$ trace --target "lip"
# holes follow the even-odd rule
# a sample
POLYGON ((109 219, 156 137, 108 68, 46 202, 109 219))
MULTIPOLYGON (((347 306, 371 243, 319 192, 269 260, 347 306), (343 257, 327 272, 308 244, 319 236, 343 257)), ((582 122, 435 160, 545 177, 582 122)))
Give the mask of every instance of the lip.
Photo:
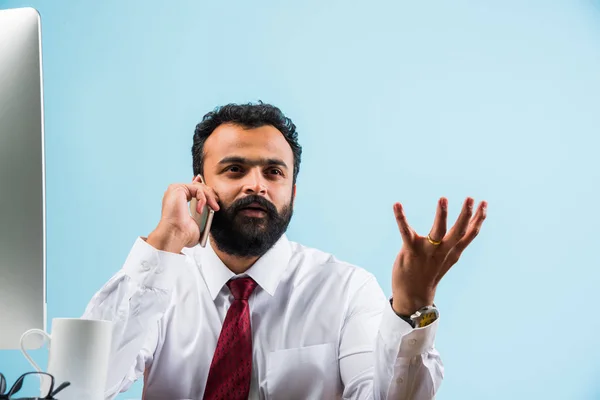
POLYGON ((267 215, 266 211, 256 208, 244 208, 239 211, 240 214, 251 217, 263 217, 267 215))
POLYGON ((241 209, 240 211, 248 210, 253 211, 259 211, 266 212, 266 209, 259 204, 255 202, 256 203, 251 203, 251 204, 241 209))

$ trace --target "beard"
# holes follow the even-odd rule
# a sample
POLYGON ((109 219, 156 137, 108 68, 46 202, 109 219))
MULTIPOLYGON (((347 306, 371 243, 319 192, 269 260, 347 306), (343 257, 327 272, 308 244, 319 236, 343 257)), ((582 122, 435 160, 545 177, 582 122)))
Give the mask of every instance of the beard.
POLYGON ((287 229, 293 213, 293 206, 292 199, 279 213, 275 205, 261 196, 255 195, 250 195, 233 202, 230 206, 225 206, 219 201, 220 210, 214 214, 210 233, 215 244, 222 251, 232 256, 245 257, 259 257, 265 254, 281 237, 287 229), (248 208, 253 203, 259 204, 264 211, 264 215, 260 217, 244 215, 241 211, 248 208))

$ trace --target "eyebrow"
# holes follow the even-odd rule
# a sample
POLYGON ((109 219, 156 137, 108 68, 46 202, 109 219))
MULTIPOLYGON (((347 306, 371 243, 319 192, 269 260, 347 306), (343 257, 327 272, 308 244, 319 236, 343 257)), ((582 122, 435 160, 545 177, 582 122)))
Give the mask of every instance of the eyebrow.
POLYGON ((276 165, 288 169, 287 164, 283 160, 274 158, 262 158, 254 160, 238 156, 230 156, 226 157, 219 161, 218 165, 233 164, 240 164, 248 166, 255 166, 276 165))

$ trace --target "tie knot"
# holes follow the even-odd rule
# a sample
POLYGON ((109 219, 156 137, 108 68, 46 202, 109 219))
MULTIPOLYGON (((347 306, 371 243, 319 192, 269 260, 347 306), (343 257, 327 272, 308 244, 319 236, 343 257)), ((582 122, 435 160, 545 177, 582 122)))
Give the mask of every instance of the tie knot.
POLYGON ((255 288, 256 288, 257 284, 252 278, 246 277, 248 278, 243 278, 228 280, 227 284, 235 300, 247 300, 252 293, 255 288))

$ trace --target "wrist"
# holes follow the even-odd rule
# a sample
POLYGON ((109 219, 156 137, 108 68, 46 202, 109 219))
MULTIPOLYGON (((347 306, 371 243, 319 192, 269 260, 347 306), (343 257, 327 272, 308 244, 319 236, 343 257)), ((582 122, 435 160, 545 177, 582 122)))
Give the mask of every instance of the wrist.
POLYGON ((399 296, 392 296, 392 308, 397 315, 402 316, 409 317, 422 308, 433 304, 433 300, 429 301, 428 299, 406 299, 399 296))
POLYGON ((180 233, 173 229, 169 229, 159 224, 156 229, 149 234, 146 242, 158 250, 179 254, 185 246, 188 240, 180 233))
POLYGON ((434 303, 423 307, 419 309, 413 313, 409 315, 396 313, 392 305, 393 300, 394 299, 390 298, 390 305, 397 316, 406 322, 414 328, 423 328, 429 325, 438 319, 440 313, 434 303))

